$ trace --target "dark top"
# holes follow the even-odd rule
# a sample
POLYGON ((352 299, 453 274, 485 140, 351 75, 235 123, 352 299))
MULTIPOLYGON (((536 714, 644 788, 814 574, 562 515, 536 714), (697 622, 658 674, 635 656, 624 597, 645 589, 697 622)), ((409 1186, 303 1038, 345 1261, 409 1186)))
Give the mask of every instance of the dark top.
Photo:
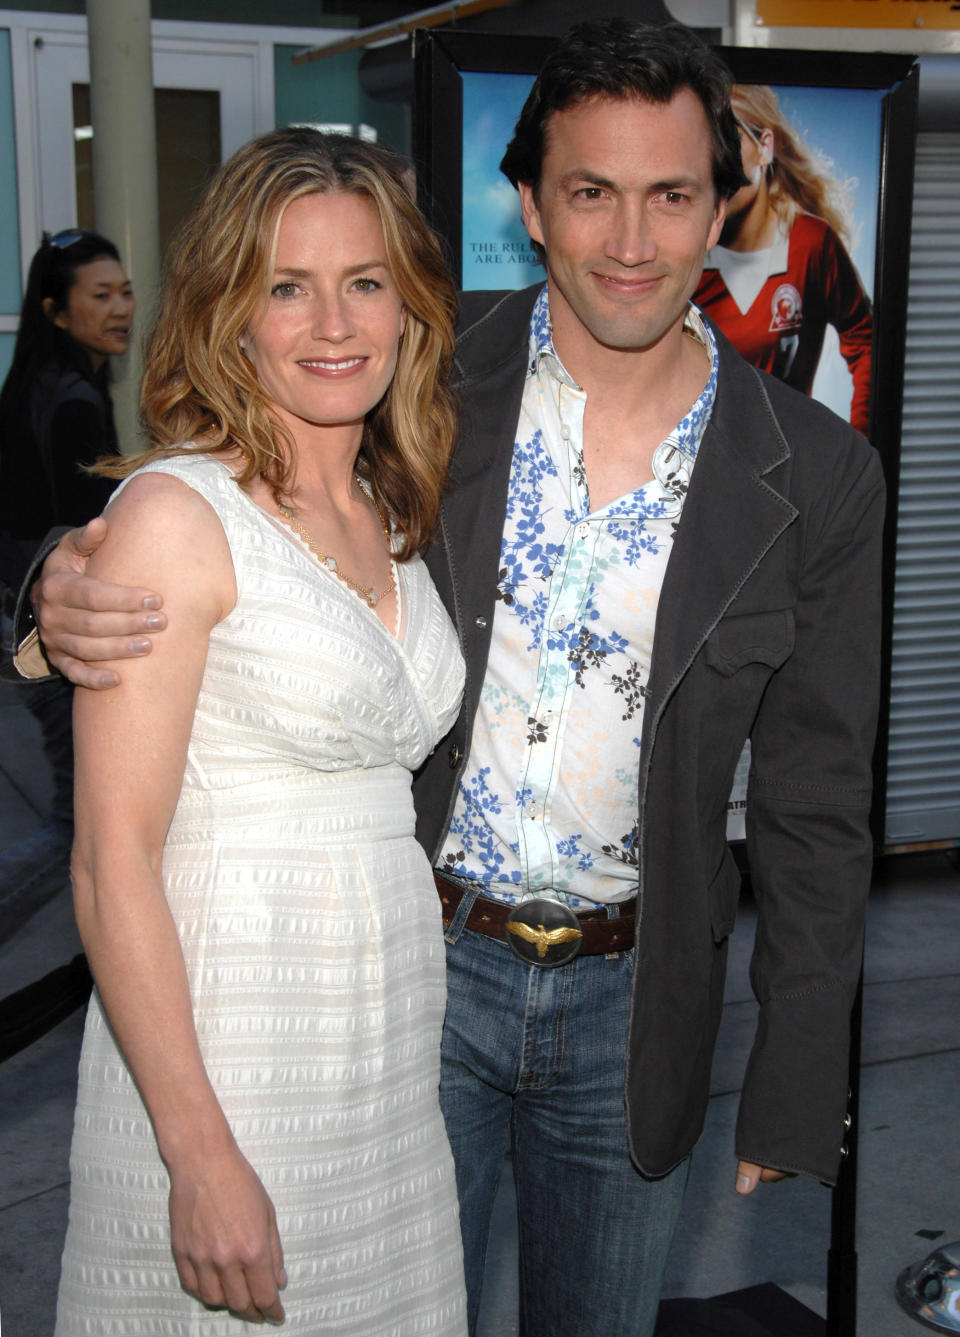
POLYGON ((74 368, 44 367, 19 415, 7 426, 0 459, 0 577, 15 589, 26 572, 30 556, 51 526, 79 526, 101 512, 116 485, 115 481, 84 473, 81 469, 105 455, 119 453, 106 370, 88 378, 74 368))

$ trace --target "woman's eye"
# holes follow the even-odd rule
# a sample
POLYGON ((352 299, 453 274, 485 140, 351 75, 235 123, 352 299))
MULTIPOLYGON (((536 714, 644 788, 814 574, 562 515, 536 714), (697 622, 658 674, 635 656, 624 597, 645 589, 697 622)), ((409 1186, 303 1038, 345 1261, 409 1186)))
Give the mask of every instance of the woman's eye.
POLYGON ((357 290, 361 292, 372 292, 380 289, 382 285, 377 281, 371 278, 365 277, 361 277, 356 280, 354 285, 357 290))
POLYGON ((284 298, 293 296, 297 290, 297 285, 291 281, 283 281, 273 286, 272 295, 284 298))

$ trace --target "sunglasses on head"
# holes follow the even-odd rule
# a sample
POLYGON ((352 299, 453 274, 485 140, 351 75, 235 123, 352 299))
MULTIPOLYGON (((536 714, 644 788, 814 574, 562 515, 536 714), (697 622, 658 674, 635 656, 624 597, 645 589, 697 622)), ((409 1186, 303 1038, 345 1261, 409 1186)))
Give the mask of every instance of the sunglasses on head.
POLYGON ((734 117, 739 130, 741 130, 760 148, 761 142, 762 130, 756 130, 745 122, 739 117, 734 117))
POLYGON ((84 230, 75 228, 61 230, 55 234, 46 237, 47 244, 58 249, 66 249, 81 240, 87 235, 84 230))

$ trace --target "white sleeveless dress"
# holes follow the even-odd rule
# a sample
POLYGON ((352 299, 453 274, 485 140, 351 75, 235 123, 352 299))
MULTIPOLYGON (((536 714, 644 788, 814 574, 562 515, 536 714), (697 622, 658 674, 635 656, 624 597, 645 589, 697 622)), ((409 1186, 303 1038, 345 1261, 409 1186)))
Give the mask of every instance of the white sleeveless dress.
MULTIPOLYGON (((243 1153, 256 1169, 276 1207, 288 1278, 283 1331, 315 1337, 459 1337, 466 1332, 460 1237, 453 1167, 438 1103, 440 1032, 446 1002, 441 911, 427 858, 415 841, 410 775, 456 718, 464 669, 454 631, 419 559, 396 565, 402 620, 399 639, 287 529, 251 502, 223 463, 209 456, 182 456, 147 466, 184 480, 215 508, 230 543, 238 590, 237 606, 213 631, 190 741, 182 790, 164 850, 164 885, 182 943, 200 1044, 213 1085, 243 1153)), ((58 1304, 57 1337, 236 1337, 265 1329, 207 1308, 181 1290, 169 1243, 168 1182, 148 1117, 94 992, 86 1022, 71 1157, 71 1201, 58 1304)))

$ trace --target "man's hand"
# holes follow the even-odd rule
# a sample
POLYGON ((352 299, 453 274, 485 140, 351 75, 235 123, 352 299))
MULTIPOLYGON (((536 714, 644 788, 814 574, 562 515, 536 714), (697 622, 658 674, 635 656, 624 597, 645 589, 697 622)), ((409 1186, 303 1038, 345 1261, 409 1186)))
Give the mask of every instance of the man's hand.
POLYGON ((102 582, 85 575, 88 558, 105 541, 108 521, 98 516, 82 529, 69 531, 46 559, 40 577, 31 589, 31 601, 44 650, 49 662, 74 684, 98 690, 116 686, 121 679, 114 670, 100 667, 100 662, 149 654, 151 647, 150 633, 162 630, 168 621, 160 610, 163 599, 152 591, 102 582))
POLYGON ((741 1159, 738 1164, 735 1188, 737 1192, 744 1195, 753 1192, 759 1182, 774 1182, 791 1176, 786 1173, 745 1161, 741 1159))

